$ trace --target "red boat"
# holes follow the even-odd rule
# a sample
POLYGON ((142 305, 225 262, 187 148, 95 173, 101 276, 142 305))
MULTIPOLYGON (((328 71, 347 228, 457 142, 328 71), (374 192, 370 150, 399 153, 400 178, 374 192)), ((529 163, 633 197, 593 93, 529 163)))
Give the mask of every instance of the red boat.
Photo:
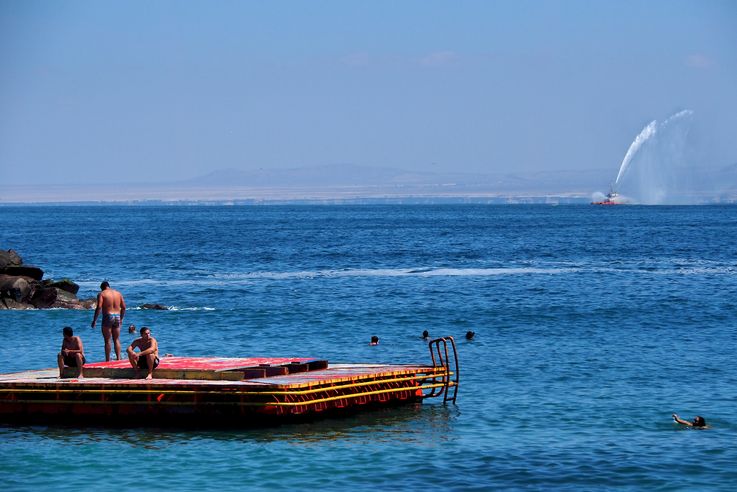
POLYGON ((624 203, 616 200, 619 196, 619 194, 611 190, 606 196, 606 200, 592 202, 591 204, 596 205, 620 205, 624 203))

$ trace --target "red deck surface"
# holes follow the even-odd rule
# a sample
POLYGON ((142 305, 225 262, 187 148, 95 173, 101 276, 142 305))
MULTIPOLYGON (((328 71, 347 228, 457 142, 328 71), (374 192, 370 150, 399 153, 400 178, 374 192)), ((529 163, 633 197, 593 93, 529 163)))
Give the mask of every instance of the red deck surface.
MULTIPOLYGON (((260 357, 238 358, 189 357, 161 357, 157 370, 204 370, 219 371, 232 370, 243 368, 257 367, 261 365, 266 365, 273 366, 294 363, 303 363, 312 361, 316 358, 260 357)), ((96 368, 127 369, 131 367, 129 362, 126 358, 125 360, 93 363, 85 364, 85 369, 96 368)))

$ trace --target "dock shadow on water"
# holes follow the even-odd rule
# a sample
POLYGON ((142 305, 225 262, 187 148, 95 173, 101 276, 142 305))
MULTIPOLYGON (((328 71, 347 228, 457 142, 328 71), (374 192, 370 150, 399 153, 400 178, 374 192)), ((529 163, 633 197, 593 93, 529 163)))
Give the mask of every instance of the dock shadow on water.
MULTIPOLYGON (((36 490, 64 476, 64 487, 86 490, 95 489, 94 480, 109 473, 100 468, 102 462, 132 470, 143 465, 150 480, 171 487, 191 490, 212 488, 214 480, 221 489, 247 488, 258 490, 305 486, 326 489, 361 479, 367 467, 380 466, 386 446, 434 452, 451 433, 450 429, 459 412, 455 406, 431 404, 379 409, 344 417, 264 428, 240 429, 102 428, 76 428, 61 426, 0 426, 0 472, 10 490, 36 490), (14 466, 6 466, 11 455, 14 466), (73 472, 81 469, 88 470, 84 473, 73 472), (334 476, 339 469, 341 478, 334 476)), ((114 472, 113 482, 118 486, 136 486, 140 478, 136 475, 114 472)))
POLYGON ((23 440, 36 439, 47 444, 69 447, 108 443, 125 444, 131 447, 153 450, 165 450, 175 443, 179 445, 206 440, 215 442, 262 443, 273 443, 284 442, 294 445, 320 443, 327 441, 360 441, 368 438, 376 442, 403 442, 419 444, 429 439, 436 441, 445 439, 453 420, 460 412, 454 405, 430 404, 416 404, 390 408, 379 408, 344 416, 254 427, 248 426, 241 428, 218 428, 204 425, 198 428, 166 427, 95 426, 82 428, 78 426, 62 425, 47 426, 37 425, 0 425, 0 438, 6 443, 23 440))

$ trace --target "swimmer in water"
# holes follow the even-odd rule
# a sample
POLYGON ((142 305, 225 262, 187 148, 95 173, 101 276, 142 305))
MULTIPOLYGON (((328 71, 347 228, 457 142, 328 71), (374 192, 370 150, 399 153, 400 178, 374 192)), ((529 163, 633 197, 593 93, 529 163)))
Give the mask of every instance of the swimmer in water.
POLYGON ((705 419, 701 416, 697 416, 690 422, 679 418, 677 414, 672 414, 672 418, 676 423, 687 426, 700 429, 705 429, 709 427, 706 424, 705 419))
POLYGON ((379 340, 378 336, 372 336, 371 339, 371 343, 370 341, 369 345, 374 346, 379 344, 379 340))

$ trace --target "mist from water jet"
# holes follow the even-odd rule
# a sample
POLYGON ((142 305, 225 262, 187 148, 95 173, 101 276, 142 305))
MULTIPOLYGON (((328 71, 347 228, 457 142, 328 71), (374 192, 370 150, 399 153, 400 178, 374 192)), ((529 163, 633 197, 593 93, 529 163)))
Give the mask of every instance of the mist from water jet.
POLYGON ((694 182, 694 170, 686 158, 687 142, 693 114, 692 110, 683 110, 674 114, 661 123, 655 120, 647 124, 630 145, 621 164, 612 190, 622 195, 622 200, 633 203, 650 204, 676 204, 693 203, 693 189, 690 188, 694 182))

